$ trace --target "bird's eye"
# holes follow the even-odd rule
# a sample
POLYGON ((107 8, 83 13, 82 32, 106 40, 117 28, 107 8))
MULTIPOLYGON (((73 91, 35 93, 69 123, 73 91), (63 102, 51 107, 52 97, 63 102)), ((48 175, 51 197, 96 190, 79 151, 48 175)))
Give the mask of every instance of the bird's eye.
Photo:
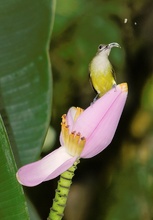
POLYGON ((102 45, 99 45, 98 49, 101 50, 102 49, 102 45))

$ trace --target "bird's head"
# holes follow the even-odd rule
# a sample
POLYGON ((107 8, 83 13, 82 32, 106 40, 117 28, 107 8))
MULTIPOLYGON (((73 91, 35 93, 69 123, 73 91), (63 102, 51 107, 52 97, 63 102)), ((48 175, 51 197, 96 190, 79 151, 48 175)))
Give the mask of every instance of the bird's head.
POLYGON ((121 48, 121 47, 118 43, 114 42, 107 45, 101 44, 98 46, 97 56, 99 54, 100 55, 104 55, 109 56, 110 52, 113 47, 117 47, 121 48))

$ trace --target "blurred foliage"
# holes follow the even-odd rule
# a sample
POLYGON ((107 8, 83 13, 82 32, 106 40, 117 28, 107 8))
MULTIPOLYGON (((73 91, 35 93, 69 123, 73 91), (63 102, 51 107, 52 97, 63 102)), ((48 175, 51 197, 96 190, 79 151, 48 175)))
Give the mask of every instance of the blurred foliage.
POLYGON ((20 220, 18 219, 29 220, 29 216, 22 187, 17 181, 16 176, 16 164, 14 158, 9 141, 6 130, 4 126, 2 119, 0 115, 0 166, 0 174, 1 172, 0 179, 0 219, 4 219, 5 220, 10 219, 10 215, 12 220, 20 220))
POLYGON ((43 153, 45 153, 49 151, 51 151, 54 146, 56 138, 56 133, 55 129, 52 129, 54 128, 50 126, 48 129, 48 131, 46 135, 46 136, 42 150, 43 153))
MULTIPOLYGON (((50 54, 53 72, 54 88, 52 125, 58 135, 60 131, 60 119, 62 114, 66 113, 69 107, 73 105, 85 108, 91 103, 95 94, 90 85, 88 78, 88 65, 97 50, 97 46, 101 43, 117 42, 123 47, 119 50, 113 49, 110 55, 110 59, 116 72, 118 84, 127 80, 129 87, 129 96, 119 125, 113 141, 109 147, 99 155, 89 160, 82 160, 73 183, 65 215, 64 220, 78 220, 93 219, 120 220, 124 219, 129 220, 143 219, 150 220, 153 218, 153 213, 151 207, 153 203, 153 178, 152 174, 153 168, 153 134, 153 80, 152 76, 153 72, 153 58, 152 54, 153 44, 153 31, 152 27, 153 15, 153 2, 150 0, 127 0, 123 1, 119 0, 111 0, 107 1, 103 0, 68 0, 64 1, 58 0, 57 3, 55 21, 50 49, 50 54)), ((51 186, 55 189, 56 180, 48 184, 49 190, 51 186)), ((54 147, 59 147, 58 137, 54 147)), ((51 205, 51 198, 49 202, 51 205)))
POLYGON ((49 48, 50 38, 54 15, 54 0, 36 1, 38 0, 17 1, 5 0, 0 3, 0 27, 0 110, 4 123, 0 120, 0 207, 0 219, 5 220, 9 219, 16 220, 20 219, 24 220, 33 219, 31 220, 40 219, 38 213, 30 200, 25 201, 25 195, 22 187, 17 180, 16 176, 17 168, 22 165, 36 160, 40 156, 42 145, 44 141, 50 121, 51 109, 52 82, 51 77, 51 71, 48 52, 49 48))
POLYGON ((31 0, 24 1, 10 1, 8 0, 7 5, 5 1, 1 2, 0 27, 1 25, 0 34, 0 112, 7 130, 9 138, 17 165, 20 166, 36 160, 40 154, 42 145, 44 141, 50 121, 51 109, 52 81, 51 78, 51 72, 48 53, 50 38, 52 16, 51 5, 53 1, 46 0, 43 2, 35 0, 31 5, 31 0))

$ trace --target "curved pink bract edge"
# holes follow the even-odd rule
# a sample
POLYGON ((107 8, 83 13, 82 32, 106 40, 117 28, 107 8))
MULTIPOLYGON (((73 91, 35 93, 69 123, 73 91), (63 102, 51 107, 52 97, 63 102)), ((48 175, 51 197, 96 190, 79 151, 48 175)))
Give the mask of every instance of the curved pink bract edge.
MULTIPOLYGON (((76 122, 73 127, 73 130, 78 131, 82 134, 81 135, 87 138, 90 136, 97 127, 100 122, 103 118, 108 112, 108 111, 119 97, 123 100, 125 104, 125 95, 124 97, 123 92, 120 86, 119 85, 109 91, 103 96, 99 99, 93 104, 92 104, 86 109, 84 111, 78 118, 76 122), (123 98, 122 96, 123 95, 123 98)), ((115 113, 114 116, 115 118, 115 113)))
POLYGON ((82 158, 90 158, 98 154, 108 146, 111 142, 113 138, 119 122, 127 97, 127 93, 123 92, 125 93, 121 92, 116 98, 110 105, 110 106, 107 111, 103 114, 101 119, 95 130, 94 129, 92 133, 88 138, 86 144, 81 155, 82 158))
POLYGON ((19 169, 17 173, 17 178, 19 182, 23 185, 28 186, 34 186, 39 184, 50 179, 52 179, 56 177, 66 170, 72 166, 76 159, 67 153, 64 147, 61 147, 49 154, 47 156, 40 160, 30 164, 24 166, 19 169))

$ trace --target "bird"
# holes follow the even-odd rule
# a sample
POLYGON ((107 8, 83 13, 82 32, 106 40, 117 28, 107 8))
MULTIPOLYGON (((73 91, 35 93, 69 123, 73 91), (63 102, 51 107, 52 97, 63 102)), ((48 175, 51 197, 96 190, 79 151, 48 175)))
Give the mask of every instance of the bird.
POLYGON ((91 61, 89 65, 89 78, 92 85, 97 94, 94 100, 94 101, 101 97, 102 96, 108 91, 114 87, 115 89, 116 85, 116 80, 115 73, 113 67, 108 58, 109 55, 113 47, 117 47, 121 48, 121 47, 118 43, 114 42, 106 45, 105 44, 101 44, 98 46, 98 50, 95 56, 91 61))

